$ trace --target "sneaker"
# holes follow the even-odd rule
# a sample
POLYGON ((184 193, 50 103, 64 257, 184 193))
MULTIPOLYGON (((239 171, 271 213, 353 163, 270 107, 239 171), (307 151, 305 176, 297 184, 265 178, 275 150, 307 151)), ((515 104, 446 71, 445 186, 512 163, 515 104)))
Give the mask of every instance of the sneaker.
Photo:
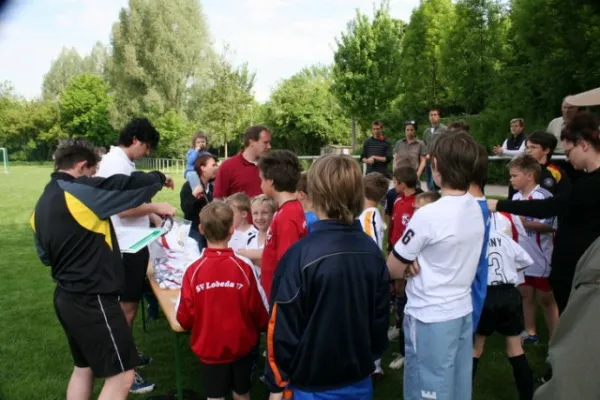
POLYGON ((156 384, 146 381, 136 370, 134 381, 129 391, 131 393, 135 394, 139 394, 148 393, 154 390, 156 384))
POLYGON ((394 326, 391 326, 388 330, 388 340, 391 341, 396 340, 398 339, 400 335, 400 329, 394 326))
POLYGON ((525 344, 537 344, 539 341, 539 337, 536 333, 536 335, 532 335, 526 334, 527 335, 522 337, 522 342, 525 344))
POLYGON ((152 361, 152 357, 146 356, 140 351, 138 349, 138 355, 141 361, 140 365, 138 365, 138 368, 142 368, 151 363, 152 361))
POLYGON ((398 354, 396 354, 396 358, 390 363, 389 367, 392 369, 393 369, 397 370, 402 368, 404 362, 404 358, 402 355, 398 354))
POLYGON ((379 377, 384 376, 384 371, 381 366, 377 366, 374 371, 373 371, 371 375, 377 377, 375 378, 379 377))

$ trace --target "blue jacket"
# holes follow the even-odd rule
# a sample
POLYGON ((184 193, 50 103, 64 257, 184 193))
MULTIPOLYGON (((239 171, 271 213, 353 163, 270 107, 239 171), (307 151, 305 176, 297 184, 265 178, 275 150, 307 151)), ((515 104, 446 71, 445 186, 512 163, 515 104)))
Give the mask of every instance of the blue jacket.
POLYGON ((200 151, 193 149, 189 149, 186 154, 186 168, 184 172, 184 179, 187 172, 194 171, 194 166, 196 159, 202 155, 211 155, 211 153, 206 151, 200 151))
POLYGON ((363 232, 359 220, 350 225, 337 220, 320 220, 313 224, 311 233, 288 249, 278 264, 272 284, 270 321, 267 335, 268 353, 265 369, 265 381, 271 392, 281 392, 288 384, 292 387, 311 392, 329 390, 353 384, 368 378, 374 369, 374 360, 378 359, 388 347, 387 331, 389 324, 389 275, 383 254, 375 242, 363 232))
POLYGON ((484 304, 487 292, 488 268, 487 245, 488 247, 490 228, 490 214, 486 200, 478 200, 478 204, 480 205, 485 225, 485 230, 483 243, 476 274, 475 279, 472 284, 471 293, 473 308, 472 316, 473 326, 473 331, 476 332, 484 304))

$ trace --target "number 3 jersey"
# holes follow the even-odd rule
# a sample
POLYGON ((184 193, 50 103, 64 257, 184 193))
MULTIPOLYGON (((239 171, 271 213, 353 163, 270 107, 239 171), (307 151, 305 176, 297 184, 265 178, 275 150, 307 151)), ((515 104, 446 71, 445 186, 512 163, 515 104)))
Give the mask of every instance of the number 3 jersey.
POLYGON ((531 257, 512 237, 507 234, 512 232, 513 237, 517 230, 512 221, 505 216, 498 213, 493 213, 492 218, 492 228, 490 231, 488 246, 488 286, 504 284, 512 284, 517 285, 522 282, 520 271, 530 266, 534 263, 531 257))

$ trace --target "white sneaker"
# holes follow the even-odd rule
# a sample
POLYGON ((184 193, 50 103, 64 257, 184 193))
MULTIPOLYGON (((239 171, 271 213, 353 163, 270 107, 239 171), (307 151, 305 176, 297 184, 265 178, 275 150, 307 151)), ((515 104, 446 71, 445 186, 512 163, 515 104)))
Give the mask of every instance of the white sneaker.
POLYGON ((401 355, 397 355, 397 357, 390 363, 389 367, 396 370, 402 368, 404 361, 404 357, 401 355))
POLYGON ((394 326, 391 326, 388 330, 388 340, 391 341, 396 340, 398 339, 400 335, 400 329, 394 326))
POLYGON ((372 375, 383 376, 384 374, 384 372, 380 365, 377 367, 376 367, 372 374, 372 375))

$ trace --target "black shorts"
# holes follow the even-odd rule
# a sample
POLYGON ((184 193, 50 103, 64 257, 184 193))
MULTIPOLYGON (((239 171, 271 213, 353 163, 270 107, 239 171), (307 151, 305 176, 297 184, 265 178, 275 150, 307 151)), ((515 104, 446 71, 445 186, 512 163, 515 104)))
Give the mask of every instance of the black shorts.
POLYGON ((90 367, 95 378, 103 378, 110 377, 134 368, 140 364, 140 359, 133 338, 131 329, 128 325, 117 296, 99 295, 91 295, 72 293, 56 288, 54 298, 54 305, 57 316, 66 334, 75 366, 82 368, 90 367))
POLYGON ((255 356, 252 351, 249 354, 233 362, 225 364, 208 364, 201 362, 201 372, 203 379, 205 392, 208 398, 218 398, 230 396, 232 391, 239 395, 247 394, 251 388, 251 376, 253 365, 255 360, 255 356))
POLYGON ((125 280, 124 291, 121 296, 121 301, 124 302, 138 303, 142 298, 149 260, 149 252, 147 247, 135 253, 123 253, 123 262, 125 270, 125 280))
POLYGON ((478 327, 476 333, 485 336, 489 336, 496 332, 505 336, 519 336, 524 328, 523 310, 522 306, 521 295, 517 287, 511 284, 505 284, 494 286, 488 286, 486 298, 478 327))

